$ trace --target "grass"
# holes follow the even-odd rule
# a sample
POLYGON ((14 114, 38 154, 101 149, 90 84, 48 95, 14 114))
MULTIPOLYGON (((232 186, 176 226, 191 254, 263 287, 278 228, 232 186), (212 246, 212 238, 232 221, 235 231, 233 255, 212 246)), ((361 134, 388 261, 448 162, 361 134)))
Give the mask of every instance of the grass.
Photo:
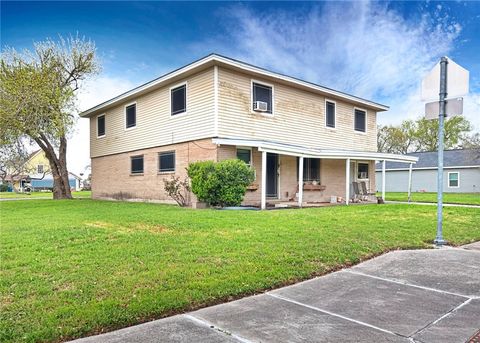
MULTIPOLYGON (((435 209, 431 207, 399 204, 316 208, 298 210, 252 211, 193 210, 157 204, 113 202, 79 199, 59 201, 48 200, 0 202, 1 217, 0 342, 60 341, 115 329, 255 293, 319 275, 393 249, 428 248, 435 234, 435 209)), ((445 237, 452 245, 480 240, 480 210, 473 208, 451 208, 445 208, 444 229, 445 237)))
MULTIPOLYGON (((22 198, 46 198, 50 199, 54 196, 52 192, 33 192, 29 194, 24 193, 6 192, 0 192, 0 199, 22 198)), ((91 196, 91 191, 73 191, 71 195, 75 198, 90 198, 91 196)))
MULTIPOLYGON (((443 198, 443 203, 462 204, 467 204, 480 205, 480 193, 444 193, 443 198)), ((437 192, 412 192, 412 201, 419 202, 430 202, 437 203, 437 192)), ((386 201, 408 201, 408 192, 386 192, 386 201)), ((376 195, 381 196, 381 192, 376 195)))

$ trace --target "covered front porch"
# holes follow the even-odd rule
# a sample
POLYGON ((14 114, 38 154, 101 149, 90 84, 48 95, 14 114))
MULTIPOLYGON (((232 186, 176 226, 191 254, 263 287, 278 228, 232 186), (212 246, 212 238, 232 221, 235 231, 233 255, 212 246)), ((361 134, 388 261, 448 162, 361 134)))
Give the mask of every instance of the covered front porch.
MULTIPOLYGON (((219 152, 218 159, 240 158, 253 167, 256 172, 256 179, 249 187, 245 196, 244 205, 257 206, 263 209, 270 207, 296 207, 323 206, 331 204, 344 204, 348 205, 354 202, 376 202, 375 191, 375 161, 391 161, 408 163, 410 167, 417 161, 415 157, 401 155, 344 150, 316 149, 280 143, 252 140, 216 138, 212 141, 219 146, 219 152)), ((382 192, 386 191, 384 186, 382 192)))

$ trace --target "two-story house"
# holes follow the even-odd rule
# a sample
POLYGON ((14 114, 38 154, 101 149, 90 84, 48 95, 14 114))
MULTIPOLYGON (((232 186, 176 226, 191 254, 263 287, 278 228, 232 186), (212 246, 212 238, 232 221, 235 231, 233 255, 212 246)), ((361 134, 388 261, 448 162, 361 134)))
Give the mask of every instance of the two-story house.
POLYGON ((169 200, 165 193, 163 180, 171 175, 185 176, 185 169, 192 161, 240 158, 256 170, 256 179, 247 192, 244 203, 265 208, 267 204, 282 201, 293 201, 301 205, 307 202, 325 202, 336 196, 349 201, 351 194, 351 181, 364 180, 372 191, 375 187, 375 160, 414 163, 416 158, 400 155, 376 153, 376 120, 378 112, 385 111, 388 107, 377 103, 215 54, 212 54, 83 112, 81 116, 90 119, 90 144, 92 163, 92 189, 94 198, 111 198, 121 193, 123 197, 143 199, 169 200))

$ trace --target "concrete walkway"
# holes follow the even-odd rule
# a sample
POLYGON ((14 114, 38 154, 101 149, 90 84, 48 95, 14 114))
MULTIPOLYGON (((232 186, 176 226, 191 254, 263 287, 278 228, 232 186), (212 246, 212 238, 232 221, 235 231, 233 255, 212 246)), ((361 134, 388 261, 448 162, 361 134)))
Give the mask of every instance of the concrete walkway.
POLYGON ((357 266, 263 294, 136 326, 93 337, 77 340, 76 343, 99 342, 243 342, 381 342, 464 343, 480 329, 480 241, 461 248, 447 248, 432 250, 395 251, 362 263, 357 266))

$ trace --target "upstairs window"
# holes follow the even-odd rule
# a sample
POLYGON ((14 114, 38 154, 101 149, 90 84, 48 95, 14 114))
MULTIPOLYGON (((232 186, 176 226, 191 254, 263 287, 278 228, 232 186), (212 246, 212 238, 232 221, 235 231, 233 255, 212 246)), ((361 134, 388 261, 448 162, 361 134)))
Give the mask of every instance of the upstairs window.
POLYGON ((176 115, 187 112, 186 111, 186 89, 187 85, 183 83, 183 85, 171 89, 171 116, 176 115))
POLYGON ((354 117, 354 130, 357 131, 362 132, 366 132, 366 112, 362 110, 356 109, 355 108, 354 117))
POLYGON ((125 110, 126 116, 126 128, 132 128, 136 126, 136 104, 133 104, 126 106, 125 110))
POLYGON ((336 105, 334 102, 326 101, 326 126, 331 128, 335 128, 336 123, 336 117, 335 119, 336 113, 336 105))
POLYGON ((163 152, 159 153, 159 172, 171 172, 175 171, 175 151, 170 151, 168 152, 163 152))
MULTIPOLYGON (((304 158, 303 161, 304 165, 303 166, 303 181, 315 181, 320 182, 320 159, 312 158, 304 158)), ((298 181, 299 162, 299 158, 297 158, 297 179, 298 181)))
POLYGON ((253 102, 252 105, 252 109, 256 112, 262 112, 272 114, 273 112, 273 91, 272 86, 269 86, 253 82, 252 87, 252 98, 253 102), (261 107, 265 104, 266 104, 265 108, 261 107))
POLYGON ((459 186, 459 172, 449 172, 448 175, 448 187, 451 188, 458 188, 459 186))
POLYGON ((143 155, 138 155, 140 156, 132 156, 131 159, 131 174, 142 174, 144 171, 144 159, 143 155))
POLYGON ((43 174, 44 172, 44 165, 40 164, 38 165, 37 166, 37 173, 39 174, 43 174))
POLYGON ((237 159, 239 159, 245 162, 246 164, 251 165, 251 150, 242 148, 244 149, 239 148, 238 150, 237 148, 237 159))
POLYGON ((368 179, 369 177, 369 165, 366 163, 358 163, 357 174, 357 179, 368 179))
POLYGON ((105 136, 105 115, 102 115, 97 117, 97 137, 101 137, 105 136))

